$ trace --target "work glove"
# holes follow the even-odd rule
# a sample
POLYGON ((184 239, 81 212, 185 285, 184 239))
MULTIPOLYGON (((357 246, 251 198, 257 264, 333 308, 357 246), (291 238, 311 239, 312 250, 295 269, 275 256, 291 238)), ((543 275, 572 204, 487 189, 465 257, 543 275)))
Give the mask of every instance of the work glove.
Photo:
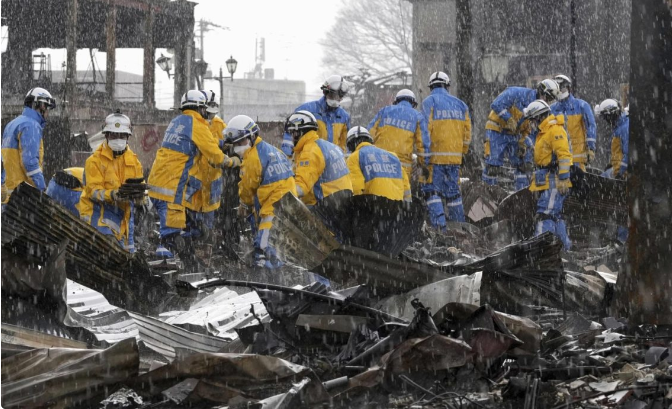
POLYGON ((239 157, 235 156, 225 156, 224 163, 223 161, 222 167, 225 168, 237 168, 241 166, 241 161, 239 157))
POLYGON ((594 160, 595 156, 595 152, 592 150, 588 149, 586 153, 587 155, 587 162, 590 163, 594 160))
POLYGON ((428 165, 422 159, 417 162, 418 166, 420 169, 422 178, 425 180, 429 180, 430 176, 430 170, 428 165))
POLYGON ((571 182, 570 179, 563 179, 565 180, 560 180, 556 183, 556 187, 558 191, 561 195, 565 195, 568 194, 571 186, 571 182))
POLYGON ((517 132, 518 124, 514 117, 510 117, 507 121, 507 122, 504 128, 512 134, 516 134, 517 132))
POLYGON ((116 192, 118 198, 123 199, 129 201, 139 201, 143 200, 146 194, 148 187, 141 179, 129 179, 124 183, 120 187, 116 192))
POLYGON ((247 218, 250 213, 249 209, 247 205, 241 203, 238 207, 237 210, 237 215, 238 217, 243 219, 247 218))
POLYGON ((526 174, 527 174, 531 173, 534 169, 534 165, 530 162, 526 162, 524 160, 518 168, 519 170, 520 171, 526 174))

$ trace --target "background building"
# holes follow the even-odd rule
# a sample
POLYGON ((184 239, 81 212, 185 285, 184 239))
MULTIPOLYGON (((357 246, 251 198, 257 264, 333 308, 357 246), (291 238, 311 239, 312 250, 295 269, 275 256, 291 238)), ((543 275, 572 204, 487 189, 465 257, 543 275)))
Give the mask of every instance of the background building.
MULTIPOLYGON (((410 0, 413 5, 413 78, 414 90, 421 99, 428 95, 427 80, 431 73, 438 70, 447 72, 452 81, 451 92, 467 102, 472 112, 474 141, 472 146, 482 158, 485 122, 493 99, 508 86, 533 86, 538 80, 562 73, 573 79, 576 95, 594 105, 609 97, 618 98, 627 105, 628 78, 630 67, 629 48, 631 0, 591 1, 569 0, 539 0, 533 1, 501 0, 410 0)), ((598 124, 599 136, 597 157, 599 165, 606 164, 610 142, 604 126, 598 124)))

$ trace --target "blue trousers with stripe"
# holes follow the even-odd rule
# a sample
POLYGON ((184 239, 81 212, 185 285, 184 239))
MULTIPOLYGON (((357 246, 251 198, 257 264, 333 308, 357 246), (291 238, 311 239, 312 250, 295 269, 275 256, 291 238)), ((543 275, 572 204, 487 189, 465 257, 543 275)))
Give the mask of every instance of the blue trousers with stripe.
POLYGON ((562 208, 567 195, 560 194, 556 187, 555 174, 549 174, 549 189, 540 192, 539 198, 537 202, 537 221, 535 229, 535 235, 540 235, 545 232, 550 232, 557 236, 562 241, 565 252, 571 248, 571 242, 568 235, 566 223, 562 217, 562 208))
POLYGON ((464 213, 459 185, 459 165, 432 165, 432 183, 422 184, 422 191, 426 197, 426 202, 428 209, 430 220, 430 224, 434 227, 445 228, 447 221, 465 222, 464 213), (444 201, 447 212, 447 217, 444 209, 444 201))

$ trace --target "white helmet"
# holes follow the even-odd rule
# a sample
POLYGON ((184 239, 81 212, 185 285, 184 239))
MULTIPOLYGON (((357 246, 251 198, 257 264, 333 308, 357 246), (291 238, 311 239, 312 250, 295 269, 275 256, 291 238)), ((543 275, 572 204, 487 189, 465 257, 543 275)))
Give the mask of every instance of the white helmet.
POLYGON ((293 131, 304 131, 304 133, 310 130, 317 130, 318 128, 317 121, 315 117, 311 112, 304 110, 300 110, 290 115, 287 119, 285 125, 285 131, 289 133, 293 131))
POLYGON ((357 139, 361 138, 368 139, 368 143, 373 143, 373 139, 368 130, 361 126, 355 126, 350 129, 347 134, 346 141, 346 145, 350 151, 354 152, 356 145, 353 144, 357 139))
POLYGON ((417 106, 417 102, 416 98, 414 94, 411 90, 407 89, 401 89, 396 95, 394 104, 395 103, 396 104, 401 101, 408 101, 413 107, 417 106))
POLYGON ((619 115, 621 112, 621 106, 619 102, 614 99, 608 98, 603 101, 598 105, 595 106, 594 111, 596 115, 606 116, 613 115, 619 115))
POLYGON ((336 92, 341 98, 345 96, 348 92, 350 88, 350 83, 344 80, 342 76, 338 75, 329 76, 321 87, 324 95, 330 92, 336 92))
POLYGON ((259 133, 259 126, 249 116, 243 115, 237 115, 229 120, 226 127, 222 132, 226 143, 232 144, 236 143, 242 139, 248 137, 253 141, 259 133))
POLYGON ((447 74, 441 71, 440 71, 432 73, 429 78, 428 85, 431 88, 436 85, 450 86, 450 79, 447 74))
POLYGON ((45 103, 48 109, 54 109, 56 105, 56 101, 46 89, 38 87, 29 90, 24 99, 24 105, 27 106, 32 107, 34 102, 41 102, 45 103))
POLYGON ((555 80, 549 79, 545 79, 537 84, 537 97, 542 98, 546 97, 551 99, 551 101, 557 99, 559 94, 559 88, 558 84, 555 80))
POLYGON ((108 133, 118 133, 132 135, 132 127, 131 122, 128 116, 121 114, 118 110, 116 112, 106 117, 105 122, 102 130, 103 134, 108 133))
POLYGON ((559 74, 554 77, 554 81, 555 80, 559 87, 559 92, 557 98, 558 100, 562 100, 566 99, 569 95, 570 90, 572 85, 571 79, 565 75, 559 74))
POLYGON ((537 118, 542 115, 550 112, 550 107, 548 103, 543 100, 539 99, 532 102, 524 109, 523 113, 525 119, 533 119, 537 118))
POLYGON ((190 90, 182 96, 180 106, 180 110, 191 109, 195 110, 201 107, 206 107, 207 98, 204 92, 199 90, 190 90))
POLYGON ((215 114, 219 113, 219 105, 216 100, 216 95, 214 91, 210 90, 201 90, 204 94, 206 98, 206 104, 207 106, 206 111, 211 114, 215 114))
POLYGON ((558 75, 557 75, 553 78, 559 86, 561 88, 563 88, 568 87, 572 85, 572 82, 570 78, 564 75, 560 74, 558 75))

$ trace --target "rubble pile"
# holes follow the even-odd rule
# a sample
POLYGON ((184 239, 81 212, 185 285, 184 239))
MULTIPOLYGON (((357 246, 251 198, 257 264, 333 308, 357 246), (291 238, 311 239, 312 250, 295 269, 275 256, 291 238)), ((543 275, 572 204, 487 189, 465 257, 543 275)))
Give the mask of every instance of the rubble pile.
MULTIPOLYGON (((672 403, 672 335, 666 327, 628 325, 626 320, 608 315, 622 252, 618 245, 592 246, 588 237, 573 253, 561 253, 561 242, 551 233, 520 239, 509 218, 500 192, 475 185, 466 190, 484 199, 469 201, 470 215, 482 210, 479 221, 451 225, 446 233, 412 225, 408 238, 390 228, 388 237, 351 233, 355 238, 339 243, 317 217, 289 196, 279 201, 275 245, 289 260, 279 273, 247 268, 242 246, 236 255, 212 253, 203 271, 187 270, 175 259, 147 263, 142 256, 120 258, 116 245, 26 187, 15 192, 3 216, 2 407, 33 407, 170 408, 174 407, 283 408, 351 407, 402 408, 668 408, 672 403), (46 235, 33 228, 17 200, 39 201, 41 210, 32 216, 58 219, 46 235), (110 249, 101 260, 88 260, 86 254, 95 245, 110 249), (42 256, 40 268, 32 267, 36 248, 42 256), (147 292, 156 279, 162 284, 147 292)), ((383 201, 361 206, 389 206, 383 201)))

